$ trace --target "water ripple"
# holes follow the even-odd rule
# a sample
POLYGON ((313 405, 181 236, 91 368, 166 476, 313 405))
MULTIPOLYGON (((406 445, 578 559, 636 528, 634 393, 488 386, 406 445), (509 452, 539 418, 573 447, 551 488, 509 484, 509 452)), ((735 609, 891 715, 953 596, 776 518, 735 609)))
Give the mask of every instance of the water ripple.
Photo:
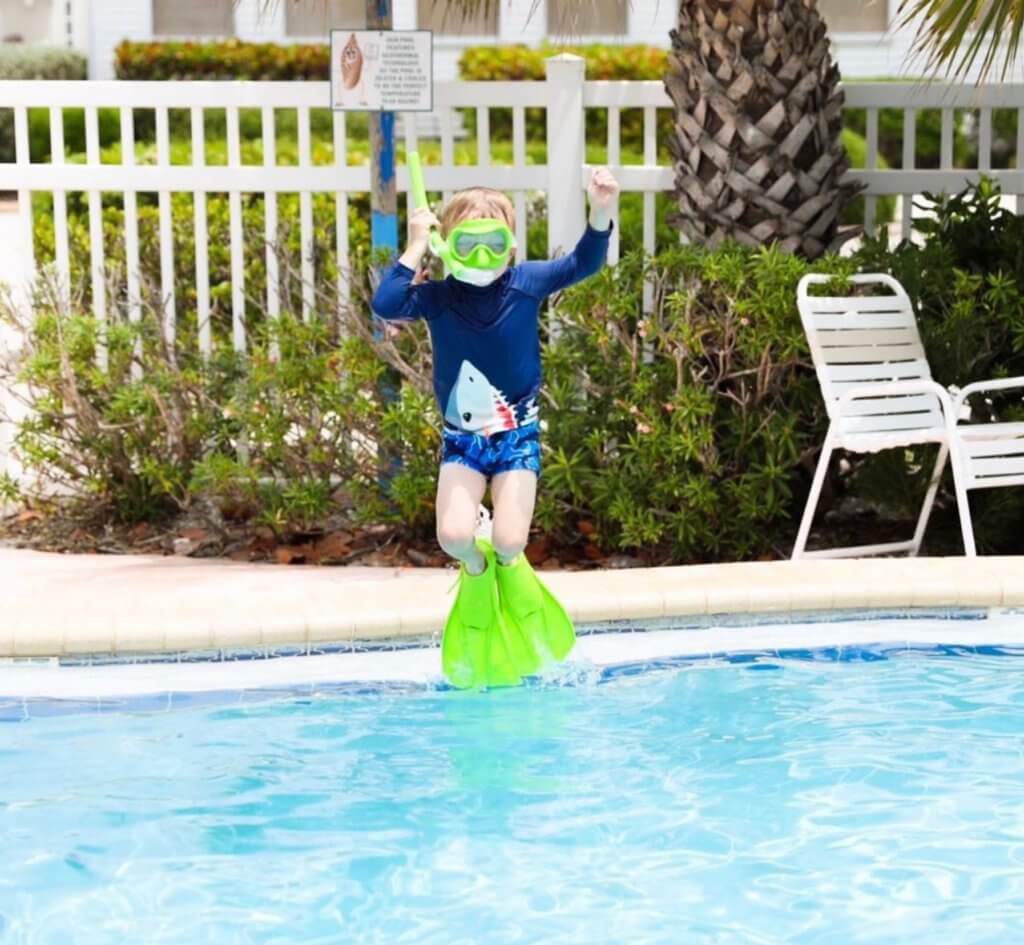
POLYGON ((4 774, 0 786, 0 943, 98 945, 387 943, 614 945, 912 943, 1004 945, 1024 939, 1024 662, 1013 656, 915 653, 861 662, 759 658, 741 665, 708 662, 602 681, 592 667, 574 667, 531 688, 480 695, 447 692, 337 696, 143 716, 52 717, 0 728, 4 774))

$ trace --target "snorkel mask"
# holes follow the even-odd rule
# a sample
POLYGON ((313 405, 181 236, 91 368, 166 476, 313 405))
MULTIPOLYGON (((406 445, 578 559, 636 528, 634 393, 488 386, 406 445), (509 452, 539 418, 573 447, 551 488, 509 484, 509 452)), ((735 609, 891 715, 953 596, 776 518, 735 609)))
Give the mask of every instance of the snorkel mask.
MULTIPOLYGON (((456 225, 445 240, 435 229, 431 230, 429 245, 431 252, 443 261, 451 274, 461 281, 484 287, 497 279, 496 272, 506 265, 517 242, 511 230, 503 221, 492 219, 468 219, 456 225)), ((417 208, 428 206, 418 152, 410 151, 407 160, 412 195, 417 208)))

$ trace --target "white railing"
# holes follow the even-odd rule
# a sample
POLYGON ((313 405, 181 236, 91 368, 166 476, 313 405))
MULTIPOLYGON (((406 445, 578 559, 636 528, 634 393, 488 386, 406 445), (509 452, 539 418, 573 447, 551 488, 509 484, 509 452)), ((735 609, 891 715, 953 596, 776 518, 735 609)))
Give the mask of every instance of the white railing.
MULTIPOLYGON (((280 278, 272 245, 277 229, 277 194, 299 193, 303 311, 308 317, 314 306, 313 193, 334 193, 339 287, 344 296, 349 255, 348 200, 370 189, 369 168, 349 163, 346 147, 347 115, 333 115, 334 164, 323 166, 312 161, 310 114, 330 101, 326 82, 49 82, 0 82, 0 107, 14 109, 17 162, 0 165, 0 190, 17 190, 25 282, 34 277, 32 191, 52 192, 56 272, 65 288, 70 280, 67 193, 82 192, 87 198, 92 295, 95 312, 102 319, 107 309, 101 196, 109 191, 123 193, 129 315, 141 316, 137 194, 158 193, 161 295, 167 332, 173 335, 176 312, 170 194, 183 191, 194 194, 195 277, 200 348, 210 351, 210 297, 206 199, 212 192, 229 194, 232 336, 236 349, 245 350, 242 194, 261 194, 265 199, 267 312, 274 316, 280 307, 280 278), (281 166, 275 157, 275 115, 283 108, 297 110, 297 166, 281 166), (86 162, 65 162, 62 109, 85 107, 86 162), (155 111, 157 163, 145 166, 135 163, 133 111, 155 111), (261 165, 243 164, 239 122, 240 109, 261 110, 263 152, 261 165), (119 109, 122 164, 100 163, 99 108, 119 109), (192 164, 170 163, 169 110, 190 111, 192 164), (205 164, 205 117, 213 109, 226 114, 227 166, 205 164), (48 164, 30 162, 29 109, 49 109, 52 159, 48 164)), ((673 167, 658 164, 657 116, 672 105, 661 82, 584 81, 583 60, 561 55, 547 61, 547 81, 437 83, 434 101, 438 113, 441 163, 424 168, 427 187, 444 195, 472 183, 497 187, 513 194, 518 242, 525 254, 530 195, 542 191, 547 197, 548 253, 569 248, 578 237, 584 214, 586 109, 607 111, 607 158, 626 193, 643 194, 643 248, 655 250, 656 195, 673 188, 673 167), (641 109, 643 117, 643 163, 623 165, 620 130, 623 110, 641 109), (455 162, 456 109, 476 110, 477 161, 471 166, 455 162), (512 110, 512 163, 491 162, 490 109, 512 110), (527 108, 546 112, 546 162, 528 163, 526 135, 527 108)), ((846 108, 866 109, 867 167, 850 175, 866 184, 866 225, 873 226, 878 197, 903 196, 902 233, 910 232, 912 197, 925 191, 957 191, 986 171, 999 180, 1004 193, 1017 195, 1018 213, 1024 201, 1024 171, 992 169, 992 109, 1017 110, 1017 154, 1024 157, 1024 84, 975 87, 878 83, 847 86, 846 108), (920 109, 942 110, 941 160, 939 170, 915 170, 915 116, 920 109), (877 170, 879 110, 898 109, 904 114, 903 168, 877 170), (952 166, 955 109, 977 111, 979 168, 969 170, 952 166)), ((417 147, 416 122, 404 123, 405 149, 417 147)), ((397 167, 397 188, 407 193, 408 179, 403 166, 397 167)), ((609 254, 614 263, 620 254, 618 227, 609 254)))

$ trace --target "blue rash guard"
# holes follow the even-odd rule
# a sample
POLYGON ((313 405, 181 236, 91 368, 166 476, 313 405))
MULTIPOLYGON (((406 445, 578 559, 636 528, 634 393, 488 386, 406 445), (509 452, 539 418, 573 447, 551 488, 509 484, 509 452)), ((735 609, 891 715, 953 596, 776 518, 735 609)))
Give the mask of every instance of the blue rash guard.
POLYGON ((414 271, 398 261, 385 273, 371 303, 375 313, 384 319, 410 321, 423 317, 428 323, 432 341, 434 390, 448 428, 488 436, 536 421, 541 372, 538 314, 543 298, 597 273, 605 261, 611 228, 602 232, 588 226, 572 253, 549 261, 527 261, 509 267, 495 282, 485 288, 463 283, 450 276, 443 280, 413 284, 414 271))

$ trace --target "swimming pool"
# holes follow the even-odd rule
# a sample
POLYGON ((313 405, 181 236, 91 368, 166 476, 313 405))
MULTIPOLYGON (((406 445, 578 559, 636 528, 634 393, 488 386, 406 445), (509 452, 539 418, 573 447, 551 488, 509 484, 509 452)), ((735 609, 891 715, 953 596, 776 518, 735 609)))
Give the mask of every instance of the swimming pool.
MULTIPOLYGON (((190 690, 179 712, 97 701, 60 707, 50 700, 26 701, 27 723, 0 725, 0 941, 15 943, 461 943, 805 943, 876 942, 1009 943, 1024 929, 1024 650, 1008 641, 1024 637, 1024 615, 968 615, 960 620, 841 622, 816 630, 814 647, 804 626, 707 628, 647 634, 596 634, 581 641, 581 658, 562 678, 519 689, 480 694, 443 691, 417 676, 432 654, 422 650, 343 656, 402 664, 387 684, 370 684, 365 666, 345 682, 312 684, 299 694, 250 688, 251 699, 206 685, 190 690), (705 650, 704 632, 734 637, 730 653, 705 650)), ((264 662, 216 663, 222 679, 264 662)), ((128 697, 113 667, 92 667, 128 697)), ((0 672, 0 703, 13 675, 0 672)))

